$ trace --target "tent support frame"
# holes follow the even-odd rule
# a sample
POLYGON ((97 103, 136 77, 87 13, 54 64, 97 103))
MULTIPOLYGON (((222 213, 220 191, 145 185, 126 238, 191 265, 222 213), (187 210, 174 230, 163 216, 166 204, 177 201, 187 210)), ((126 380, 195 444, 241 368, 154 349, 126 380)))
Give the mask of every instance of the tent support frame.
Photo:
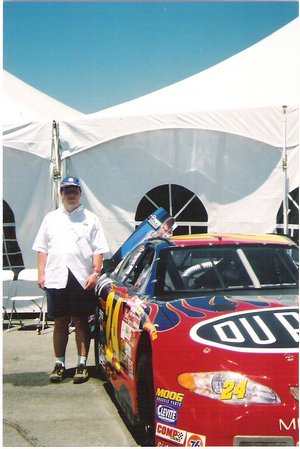
POLYGON ((286 141, 287 133, 287 105, 282 106, 283 116, 283 138, 282 161, 282 167, 284 175, 284 184, 283 207, 283 220, 284 234, 288 236, 288 198, 289 190, 288 169, 287 171, 288 166, 287 149, 286 141))
POLYGON ((52 125, 52 140, 51 155, 52 173, 51 173, 53 184, 53 203, 54 209, 58 208, 60 204, 60 198, 59 191, 60 193, 61 173, 61 157, 59 149, 59 133, 58 126, 55 120, 53 120, 52 125))

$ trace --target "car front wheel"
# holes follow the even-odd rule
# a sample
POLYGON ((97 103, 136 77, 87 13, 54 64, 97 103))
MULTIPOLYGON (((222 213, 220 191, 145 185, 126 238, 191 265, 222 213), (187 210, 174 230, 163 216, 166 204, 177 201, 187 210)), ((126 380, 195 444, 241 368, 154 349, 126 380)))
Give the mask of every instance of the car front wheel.
POLYGON ((142 442, 144 446, 155 446, 155 408, 153 374, 151 349, 150 344, 148 344, 138 358, 137 367, 137 384, 138 402, 139 418, 142 442))

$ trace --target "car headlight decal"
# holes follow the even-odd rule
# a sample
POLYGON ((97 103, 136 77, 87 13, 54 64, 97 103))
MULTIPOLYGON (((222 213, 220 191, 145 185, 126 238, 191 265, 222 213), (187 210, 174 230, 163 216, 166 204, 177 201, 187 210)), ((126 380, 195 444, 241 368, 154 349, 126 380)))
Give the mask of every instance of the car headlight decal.
POLYGON ((179 385, 199 395, 231 404, 235 405, 254 404, 278 404, 281 402, 279 396, 269 387, 253 381, 238 373, 227 371, 217 371, 215 372, 207 372, 183 373, 178 376, 178 381, 179 385))
POLYGON ((299 386, 295 386, 297 387, 290 387, 290 391, 292 396, 293 396, 293 398, 299 402, 299 386))

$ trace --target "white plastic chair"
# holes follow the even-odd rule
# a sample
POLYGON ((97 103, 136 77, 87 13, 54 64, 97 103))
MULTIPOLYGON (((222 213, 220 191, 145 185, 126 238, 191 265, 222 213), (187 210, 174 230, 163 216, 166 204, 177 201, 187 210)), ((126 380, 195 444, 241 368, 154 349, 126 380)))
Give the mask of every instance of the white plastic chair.
POLYGON ((2 301, 3 317, 3 321, 4 321, 6 317, 9 321, 9 315, 7 309, 7 304, 9 301, 11 297, 11 292, 12 284, 14 277, 14 273, 12 270, 6 269, 8 270, 2 269, 1 275, 2 285, 2 301))
POLYGON ((16 314, 20 323, 21 327, 25 327, 20 316, 17 309, 17 304, 22 302, 31 301, 33 305, 38 307, 39 311, 39 316, 37 326, 38 333, 40 334, 44 329, 47 324, 45 307, 46 305, 46 299, 45 294, 40 294, 40 290, 37 285, 38 275, 38 269, 23 269, 18 275, 16 288, 15 295, 10 298, 12 302, 12 307, 9 322, 8 331, 12 325, 12 320, 14 312, 16 314))

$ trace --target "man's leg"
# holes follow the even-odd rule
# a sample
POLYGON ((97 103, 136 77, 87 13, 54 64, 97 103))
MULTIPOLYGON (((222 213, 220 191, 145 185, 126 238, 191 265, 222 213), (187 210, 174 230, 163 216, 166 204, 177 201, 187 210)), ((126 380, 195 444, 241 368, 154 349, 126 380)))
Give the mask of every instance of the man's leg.
POLYGON ((90 338, 88 320, 88 316, 94 312, 95 308, 95 295, 93 291, 86 291, 80 284, 70 271, 69 282, 70 289, 69 292, 69 309, 71 313, 72 321, 75 327, 75 335, 78 354, 78 363, 74 378, 74 383, 81 383, 88 380, 88 372, 86 368, 86 364, 89 348, 90 338))
POLYGON ((71 317, 75 327, 75 331, 76 337, 75 335, 78 357, 78 363, 74 378, 74 383, 80 383, 84 382, 89 379, 88 372, 86 368, 86 361, 88 356, 89 346, 90 341, 88 329, 88 321, 87 316, 75 317, 71 317))
POLYGON ((48 318, 54 321, 53 344, 56 360, 54 369, 50 375, 50 382, 59 383, 65 378, 65 355, 68 338, 68 326, 70 319, 70 317, 66 303, 66 289, 46 289, 48 318))
POLYGON ((89 346, 88 322, 88 320, 86 316, 81 316, 83 317, 72 317, 72 322, 74 323, 76 336, 76 342, 78 357, 82 356, 87 358, 88 354, 89 346))
POLYGON ((69 317, 60 317, 54 319, 54 324, 53 341, 54 351, 56 359, 55 367, 50 376, 50 382, 55 383, 61 382, 65 377, 66 373, 65 366, 65 358, 66 348, 68 341, 68 326, 70 319, 69 317))
POLYGON ((54 320, 54 326, 53 339, 54 351, 56 358, 60 358, 65 357, 66 348, 67 346, 69 333, 68 326, 70 321, 70 317, 59 317, 54 320))

